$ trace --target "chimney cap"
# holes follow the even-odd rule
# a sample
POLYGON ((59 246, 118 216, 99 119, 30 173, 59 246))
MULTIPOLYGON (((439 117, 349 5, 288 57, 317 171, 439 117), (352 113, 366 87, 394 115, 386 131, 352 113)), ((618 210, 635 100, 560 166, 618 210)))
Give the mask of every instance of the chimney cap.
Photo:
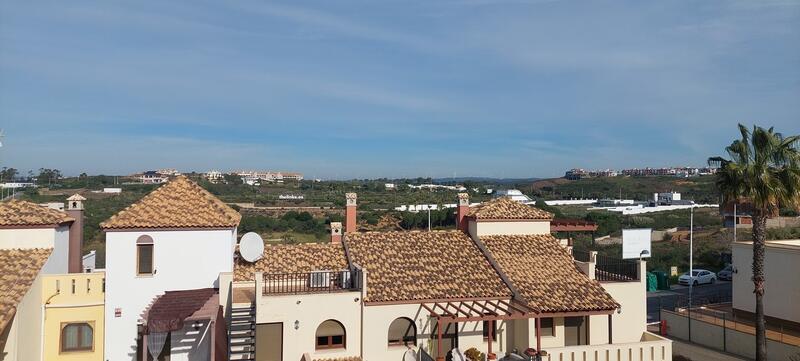
POLYGON ((349 206, 354 206, 356 205, 357 195, 356 193, 346 193, 346 205, 349 206))
POLYGON ((461 206, 469 206, 469 195, 466 193, 458 193, 458 205, 461 206))

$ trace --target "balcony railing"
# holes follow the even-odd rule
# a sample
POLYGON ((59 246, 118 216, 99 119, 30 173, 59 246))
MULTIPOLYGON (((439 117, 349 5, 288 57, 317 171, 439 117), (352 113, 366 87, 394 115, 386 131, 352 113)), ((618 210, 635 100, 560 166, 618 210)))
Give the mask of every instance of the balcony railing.
POLYGON ((573 256, 576 261, 585 262, 589 262, 591 256, 589 251, 576 249, 573 248, 572 252, 573 256))
POLYGON ((614 281, 618 282, 635 281, 639 281, 639 262, 632 260, 619 259, 598 254, 596 255, 595 278, 600 281, 614 281))
POLYGON ((356 291, 361 290, 362 276, 362 271, 359 269, 351 270, 329 271, 320 271, 300 273, 276 273, 263 275, 263 295, 299 294, 308 293, 326 293, 356 291))

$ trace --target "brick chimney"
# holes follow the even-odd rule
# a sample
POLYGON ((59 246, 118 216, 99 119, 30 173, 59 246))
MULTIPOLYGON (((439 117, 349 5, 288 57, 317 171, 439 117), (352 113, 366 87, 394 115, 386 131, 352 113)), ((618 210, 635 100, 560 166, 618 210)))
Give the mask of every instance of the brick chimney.
POLYGON ((356 202, 357 198, 357 193, 346 193, 346 221, 345 225, 346 227, 345 232, 349 233, 357 231, 357 218, 356 216, 357 206, 356 202))
POLYGON ((468 222, 466 216, 469 212, 469 197, 467 193, 458 193, 458 198, 456 218, 457 226, 458 229, 468 234, 468 222))
POLYGON ((82 258, 83 228, 84 224, 84 210, 82 202, 87 200, 79 194, 75 194, 67 198, 67 206, 66 213, 76 220, 70 225, 69 232, 68 267, 68 273, 83 273, 82 258))
POLYGON ((340 222, 332 222, 330 223, 331 231, 331 243, 341 243, 342 239, 342 223, 340 222))

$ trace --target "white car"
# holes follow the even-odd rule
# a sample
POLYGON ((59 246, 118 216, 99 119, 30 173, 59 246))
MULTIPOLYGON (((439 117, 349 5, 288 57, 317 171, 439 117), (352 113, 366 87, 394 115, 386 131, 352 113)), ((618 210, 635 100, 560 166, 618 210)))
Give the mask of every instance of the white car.
POLYGON ((683 285, 687 285, 691 284, 694 286, 701 284, 714 284, 717 278, 716 274, 710 271, 701 269, 693 269, 691 277, 688 272, 683 274, 679 278, 679 284, 683 285))

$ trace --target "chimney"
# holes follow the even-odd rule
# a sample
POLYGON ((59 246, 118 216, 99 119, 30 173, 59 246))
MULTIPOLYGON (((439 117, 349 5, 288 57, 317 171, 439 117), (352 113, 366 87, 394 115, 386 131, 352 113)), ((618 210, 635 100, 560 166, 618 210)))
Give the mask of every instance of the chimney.
POLYGON ((332 222, 330 223, 331 231, 331 243, 341 243, 342 239, 342 223, 340 222, 332 222))
POLYGON ((469 197, 467 193, 458 193, 458 200, 456 217, 457 227, 460 230, 468 234, 468 222, 466 216, 469 212, 469 197))
POLYGON ((346 193, 346 221, 345 225, 346 227, 345 231, 348 233, 355 232, 357 231, 357 223, 356 214, 357 206, 356 202, 357 198, 357 193, 346 193))
POLYGON ((69 230, 68 269, 68 273, 83 273, 82 260, 83 227, 84 225, 84 210, 82 202, 86 199, 77 193, 67 198, 67 208, 66 213, 75 220, 70 226, 69 230))

